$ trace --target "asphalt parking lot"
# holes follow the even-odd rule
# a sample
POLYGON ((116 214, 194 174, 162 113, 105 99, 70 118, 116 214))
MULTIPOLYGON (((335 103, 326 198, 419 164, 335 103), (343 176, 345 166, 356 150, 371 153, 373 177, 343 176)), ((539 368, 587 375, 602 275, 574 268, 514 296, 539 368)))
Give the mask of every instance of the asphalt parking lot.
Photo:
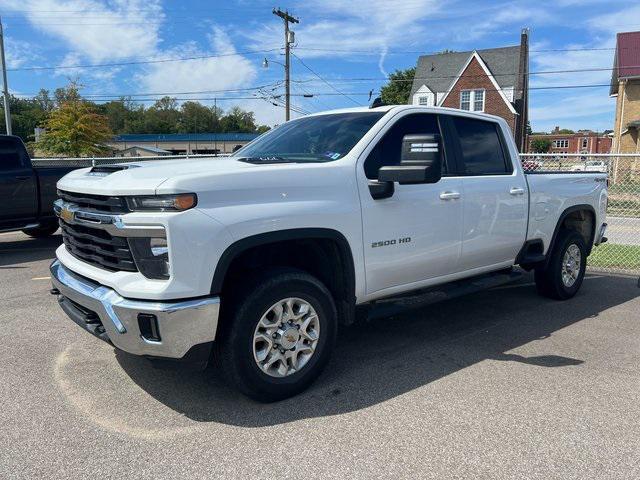
POLYGON ((423 310, 342 330, 331 365, 310 391, 287 401, 265 406, 245 399, 221 383, 215 372, 156 369, 147 361, 127 355, 88 335, 65 317, 49 292, 48 267, 60 237, 34 241, 20 234, 1 234, 0 239, 0 399, 0 479, 154 478, 415 478, 640 479, 640 290, 634 277, 589 275, 578 297, 564 303, 537 297, 528 275, 520 283, 442 303, 423 310))

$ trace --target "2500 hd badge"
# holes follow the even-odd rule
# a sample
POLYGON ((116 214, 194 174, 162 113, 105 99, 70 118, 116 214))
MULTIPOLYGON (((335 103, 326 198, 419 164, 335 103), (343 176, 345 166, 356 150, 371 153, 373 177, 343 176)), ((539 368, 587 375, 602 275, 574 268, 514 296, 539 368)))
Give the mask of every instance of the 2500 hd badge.
POLYGON ((383 241, 381 241, 373 242, 371 246, 373 248, 388 246, 405 243, 410 243, 411 241, 411 237, 402 237, 402 238, 383 241))

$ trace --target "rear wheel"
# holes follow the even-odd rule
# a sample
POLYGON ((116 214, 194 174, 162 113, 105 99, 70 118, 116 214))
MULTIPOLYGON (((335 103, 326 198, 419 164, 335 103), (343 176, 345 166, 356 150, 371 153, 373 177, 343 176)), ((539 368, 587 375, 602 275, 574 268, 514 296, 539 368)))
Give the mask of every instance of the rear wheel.
POLYGON ((562 230, 559 234, 557 240, 546 267, 538 267, 535 271, 535 279, 537 290, 541 295, 556 299, 563 300, 573 297, 581 287, 586 269, 587 250, 582 236, 577 232, 569 230, 562 230))
POLYGON ((57 222, 53 222, 40 225, 36 227, 21 230, 23 233, 33 238, 44 238, 52 235, 58 230, 59 226, 57 222))
POLYGON ((316 278, 302 271, 274 269, 255 281, 230 300, 235 303, 223 319, 224 324, 217 347, 218 362, 229 382, 249 397, 265 402, 277 401, 294 395, 306 389, 318 376, 328 361, 335 342, 337 327, 337 315, 333 298, 325 286, 316 278))

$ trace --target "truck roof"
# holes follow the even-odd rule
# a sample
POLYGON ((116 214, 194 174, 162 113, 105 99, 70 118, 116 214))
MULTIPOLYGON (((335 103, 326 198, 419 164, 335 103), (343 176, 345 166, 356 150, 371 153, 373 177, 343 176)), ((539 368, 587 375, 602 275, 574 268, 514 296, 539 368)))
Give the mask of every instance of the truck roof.
POLYGON ((365 106, 361 107, 354 107, 330 110, 312 113, 312 114, 306 116, 314 116, 331 114, 335 114, 355 112, 384 112, 410 110, 424 110, 425 112, 453 114, 463 116, 495 120, 501 120, 501 117, 481 112, 473 112, 456 108, 442 107, 433 107, 417 105, 386 105, 373 108, 365 106))

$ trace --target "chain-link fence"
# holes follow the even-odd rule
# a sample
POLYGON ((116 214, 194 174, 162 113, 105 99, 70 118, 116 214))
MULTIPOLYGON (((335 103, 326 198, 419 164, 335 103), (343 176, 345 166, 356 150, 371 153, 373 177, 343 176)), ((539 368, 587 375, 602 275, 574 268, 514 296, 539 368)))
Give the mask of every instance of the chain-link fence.
POLYGON ((521 159, 525 171, 571 171, 604 172, 609 173, 609 198, 607 216, 607 242, 595 248, 588 260, 589 269, 610 272, 640 274, 640 154, 623 154, 617 155, 591 154, 522 154, 521 159))

